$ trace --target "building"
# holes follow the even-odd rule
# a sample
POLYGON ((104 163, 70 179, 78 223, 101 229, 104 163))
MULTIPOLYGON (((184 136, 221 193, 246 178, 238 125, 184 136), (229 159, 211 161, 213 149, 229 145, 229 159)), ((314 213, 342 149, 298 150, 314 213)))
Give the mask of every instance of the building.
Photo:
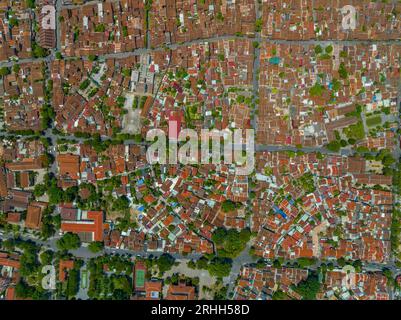
POLYGON ((71 232, 77 234, 83 242, 103 241, 103 234, 106 227, 103 222, 104 222, 104 217, 102 211, 88 211, 85 218, 85 213, 81 220, 75 221, 62 222, 61 227, 61 232, 71 232))
POLYGON ((29 205, 28 205, 26 218, 25 223, 25 227, 31 229, 38 230, 41 228, 42 222, 42 218, 44 209, 47 208, 47 203, 35 201, 34 201, 29 205))
POLYGON ((79 179, 79 156, 70 154, 61 154, 57 156, 57 160, 59 169, 60 176, 62 177, 69 178, 75 180, 79 179))
POLYGON ((166 300, 195 300, 195 287, 191 286, 188 286, 184 283, 180 283, 177 285, 170 285, 167 293, 166 300))
POLYGON ((160 281, 146 281, 145 284, 145 298, 148 300, 160 300, 161 298, 162 286, 162 282, 160 281))
POLYGON ((59 267, 59 280, 60 282, 64 282, 67 278, 67 273, 68 271, 73 269, 74 267, 74 261, 72 260, 60 260, 59 267))

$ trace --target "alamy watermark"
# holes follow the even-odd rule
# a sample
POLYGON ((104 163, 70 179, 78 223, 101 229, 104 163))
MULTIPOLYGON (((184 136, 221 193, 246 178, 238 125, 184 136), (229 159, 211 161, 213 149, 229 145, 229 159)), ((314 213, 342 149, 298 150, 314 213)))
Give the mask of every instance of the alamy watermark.
POLYGON ((254 129, 234 129, 232 132, 230 129, 218 130, 201 129, 201 136, 199 137, 198 132, 192 129, 188 129, 178 130, 176 121, 169 121, 168 144, 166 134, 162 129, 152 129, 147 132, 146 140, 153 142, 149 147, 146 154, 147 160, 150 164, 181 164, 185 165, 192 164, 212 164, 217 165, 224 164, 229 165, 236 164, 235 171, 236 175, 248 175, 253 172, 255 164, 254 155, 255 151, 254 134, 254 129), (245 138, 242 136, 245 132, 245 138))
POLYGON ((54 266, 50 265, 47 265, 42 268, 42 274, 46 274, 45 275, 42 279, 42 288, 46 290, 55 290, 56 288, 56 271, 54 266))
POLYGON ((341 8, 341 14, 343 15, 342 22, 342 26, 343 30, 355 30, 356 28, 357 23, 356 22, 356 16, 357 12, 356 8, 351 5, 345 5, 345 6, 341 8))
POLYGON ((56 28, 56 10, 54 6, 50 5, 44 5, 41 9, 41 25, 42 29, 47 30, 55 30, 56 28))

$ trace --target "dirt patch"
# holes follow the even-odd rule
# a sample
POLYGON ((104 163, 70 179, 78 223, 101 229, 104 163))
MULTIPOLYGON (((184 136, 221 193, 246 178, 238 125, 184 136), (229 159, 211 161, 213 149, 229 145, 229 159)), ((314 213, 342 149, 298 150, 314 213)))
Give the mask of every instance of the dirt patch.
POLYGON ((138 108, 134 109, 133 107, 133 103, 135 98, 135 94, 126 94, 125 98, 126 98, 124 105, 124 109, 128 112, 124 115, 123 119, 122 128, 123 126, 122 133, 136 134, 140 133, 141 128, 140 113, 141 110, 138 108))

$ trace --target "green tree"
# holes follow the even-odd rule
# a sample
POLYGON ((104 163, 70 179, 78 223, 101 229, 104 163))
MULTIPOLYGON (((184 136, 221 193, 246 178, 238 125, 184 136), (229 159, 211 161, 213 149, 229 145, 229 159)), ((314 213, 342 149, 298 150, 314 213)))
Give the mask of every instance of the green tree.
POLYGON ((322 47, 320 45, 316 45, 314 49, 315 53, 318 54, 322 53, 323 51, 322 47))
POLYGON ((233 258, 237 256, 244 250, 246 245, 250 239, 251 233, 249 229, 244 229, 239 232, 233 228, 228 230, 223 228, 217 228, 213 234, 212 237, 213 242, 216 244, 218 250, 218 254, 220 257, 233 258))
POLYGON ((225 200, 222 204, 222 209, 224 212, 228 212, 232 211, 236 208, 236 204, 233 201, 229 200, 225 200))
POLYGON ((36 6, 36 1, 34 0, 26 0, 26 1, 28 8, 34 9, 36 6))
POLYGON ((337 258, 337 263, 340 267, 344 267, 346 265, 346 261, 345 258, 341 257, 338 259, 337 258))
POLYGON ((322 95, 325 88, 323 85, 316 83, 310 88, 309 92, 312 97, 322 96, 320 95, 322 95))
POLYGON ((79 270, 73 269, 68 272, 68 278, 67 283, 66 294, 68 298, 71 298, 76 296, 79 290, 79 285, 80 277, 79 270))
POLYGON ((52 262, 54 255, 53 251, 49 250, 45 250, 47 251, 42 252, 40 256, 40 259, 43 265, 50 265, 52 262))
POLYGON ((157 265, 160 272, 162 274, 167 271, 171 269, 174 264, 175 260, 171 255, 167 254, 162 254, 156 261, 156 265, 157 265))
POLYGON ((334 46, 330 45, 326 47, 325 50, 327 54, 329 54, 333 52, 333 47, 334 46))
POLYGON ((81 242, 78 236, 78 235, 68 232, 63 235, 61 239, 58 240, 56 244, 59 249, 62 250, 72 250, 77 249, 81 246, 81 242))
POLYGON ((326 146, 328 150, 335 152, 338 152, 340 150, 341 146, 339 141, 335 140, 333 141, 332 141, 326 146))
POLYGON ((7 67, 3 67, 1 68, 0 69, 0 76, 3 77, 10 74, 10 69, 7 67))
POLYGON ((129 209, 130 204, 129 200, 126 196, 122 196, 113 202, 112 209, 114 211, 120 211, 124 210, 129 209))
POLYGON ((104 247, 104 243, 103 242, 95 241, 96 242, 91 242, 88 247, 88 248, 91 252, 96 253, 102 251, 104 247))
POLYGON ((297 286, 293 286, 293 290, 295 291, 303 297, 303 300, 315 300, 316 298, 316 294, 319 292, 321 285, 316 274, 312 273, 314 274, 309 275, 307 279, 300 282, 297 286))
POLYGON ((37 198, 45 194, 47 190, 46 186, 43 184, 38 184, 36 185, 35 185, 33 193, 36 198, 37 198))
POLYGON ((214 277, 222 278, 227 276, 230 274, 232 266, 232 262, 230 259, 215 257, 209 264, 207 269, 209 272, 211 276, 216 276, 214 277))
POLYGON ((346 69, 345 64, 342 62, 341 61, 339 68, 338 73, 339 71, 339 76, 343 79, 347 79, 348 77, 348 73, 346 69))

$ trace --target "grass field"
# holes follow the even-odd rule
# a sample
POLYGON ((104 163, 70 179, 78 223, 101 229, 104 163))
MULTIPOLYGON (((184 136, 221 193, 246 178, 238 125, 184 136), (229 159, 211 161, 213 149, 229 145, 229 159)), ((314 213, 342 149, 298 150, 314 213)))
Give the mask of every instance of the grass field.
POLYGON ((380 125, 382 120, 380 115, 377 115, 370 117, 366 119, 366 122, 367 126, 371 127, 375 126, 380 125))
POLYGON ((364 128, 362 121, 358 121, 358 123, 351 125, 346 128, 344 128, 343 132, 344 132, 348 139, 352 138, 356 140, 361 140, 365 137, 364 128))

